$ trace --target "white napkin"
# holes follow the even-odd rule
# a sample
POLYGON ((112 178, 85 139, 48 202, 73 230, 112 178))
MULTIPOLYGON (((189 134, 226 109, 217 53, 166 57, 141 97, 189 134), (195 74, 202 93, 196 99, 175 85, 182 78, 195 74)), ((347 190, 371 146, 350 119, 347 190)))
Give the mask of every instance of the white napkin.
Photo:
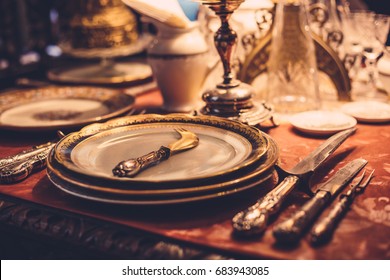
POLYGON ((187 18, 177 0, 122 0, 126 5, 143 15, 149 17, 167 25, 178 28, 187 28, 191 25, 191 21, 187 18))

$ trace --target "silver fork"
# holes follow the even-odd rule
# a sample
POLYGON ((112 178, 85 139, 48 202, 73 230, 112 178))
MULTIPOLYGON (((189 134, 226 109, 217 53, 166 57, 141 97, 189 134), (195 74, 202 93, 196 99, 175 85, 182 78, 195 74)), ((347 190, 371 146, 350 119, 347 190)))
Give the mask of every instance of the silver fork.
POLYGON ((355 198, 356 194, 362 193, 372 179, 373 174, 375 170, 372 170, 367 179, 363 183, 362 181, 365 175, 365 171, 351 183, 351 186, 348 192, 339 196, 339 200, 335 206, 331 209, 329 213, 326 217, 315 224, 310 234, 310 242, 314 245, 324 243, 330 239, 337 225, 342 218, 348 210, 355 198))

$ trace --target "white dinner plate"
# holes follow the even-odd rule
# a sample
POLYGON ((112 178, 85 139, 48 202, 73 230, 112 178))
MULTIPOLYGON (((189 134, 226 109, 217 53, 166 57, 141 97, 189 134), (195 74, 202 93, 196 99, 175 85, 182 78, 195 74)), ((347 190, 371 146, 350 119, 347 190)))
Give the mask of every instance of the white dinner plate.
POLYGON ((354 127, 357 123, 356 119, 346 114, 340 112, 328 111, 322 111, 309 111, 300 113, 293 115, 290 119, 291 124, 297 129, 301 131, 309 134, 318 135, 327 135, 331 134, 354 127))
POLYGON ((382 123, 390 121, 390 105, 386 103, 375 101, 358 101, 344 104, 341 108, 342 111, 356 118, 359 122, 376 123, 382 123))

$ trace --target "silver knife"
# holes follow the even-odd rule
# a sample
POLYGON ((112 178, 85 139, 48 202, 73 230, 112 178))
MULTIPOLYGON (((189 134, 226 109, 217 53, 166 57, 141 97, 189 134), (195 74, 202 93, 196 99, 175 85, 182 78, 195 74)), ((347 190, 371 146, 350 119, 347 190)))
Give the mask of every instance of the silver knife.
POLYGON ((246 209, 238 213, 233 217, 232 222, 233 230, 236 235, 240 235, 247 236, 260 234, 264 232, 267 226, 270 215, 274 215, 279 212, 281 205, 290 192, 300 183, 309 188, 307 183, 313 173, 356 129, 351 127, 351 129, 339 132, 328 139, 313 151, 293 168, 289 171, 284 171, 279 167, 280 170, 287 175, 281 183, 280 183, 271 191, 253 205, 246 209))
POLYGON ((364 171, 361 176, 355 178, 351 184, 350 188, 346 194, 340 194, 339 200, 331 210, 327 216, 317 222, 313 227, 310 234, 310 242, 314 245, 316 245, 324 243, 330 239, 338 223, 342 218, 347 211, 354 200, 356 194, 363 192, 364 188, 368 185, 372 177, 374 170, 369 174, 367 179, 363 183, 362 181, 365 174, 364 171))
POLYGON ((301 209, 296 212, 289 218, 283 222, 275 226, 273 230, 273 234, 276 240, 281 243, 296 243, 302 235, 303 231, 310 225, 318 215, 326 206, 331 199, 333 197, 338 194, 338 193, 368 162, 364 159, 356 159, 349 163, 339 170, 327 181, 319 186, 314 196, 307 202, 303 205, 301 209))

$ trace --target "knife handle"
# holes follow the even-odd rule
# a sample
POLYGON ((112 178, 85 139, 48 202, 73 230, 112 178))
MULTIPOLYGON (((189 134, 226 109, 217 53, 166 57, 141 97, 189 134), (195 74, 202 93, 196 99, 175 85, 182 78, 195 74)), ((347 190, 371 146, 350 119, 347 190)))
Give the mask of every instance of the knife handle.
POLYGON ((329 240, 333 234, 334 230, 341 219, 348 209, 351 204, 351 200, 348 196, 343 196, 332 209, 326 217, 315 224, 310 234, 310 242, 313 244, 320 244, 325 242, 329 240))
POLYGON ((325 206, 328 201, 330 200, 331 196, 328 192, 324 191, 318 191, 310 200, 303 205, 301 209, 293 214, 293 216, 281 223, 274 227, 273 234, 277 241, 281 243, 296 243, 299 239, 306 228, 314 219, 325 206))
POLYGON ((26 178, 34 171, 39 170, 46 166, 46 159, 50 151, 54 145, 54 143, 49 142, 40 146, 36 146, 30 149, 9 157, 0 160, 0 183, 10 184, 15 183, 21 181, 26 178))
POLYGON ((161 146, 159 150, 150 152, 150 153, 134 159, 129 159, 121 162, 116 165, 112 171, 115 176, 122 177, 133 177, 145 169, 153 165, 155 165, 169 158, 171 151, 168 147, 161 146))
POLYGON ((232 220, 232 224, 234 233, 238 235, 249 236, 263 233, 267 227, 269 216, 277 213, 280 209, 281 205, 287 196, 297 184, 299 179, 298 177, 293 175, 289 175, 279 184, 271 191, 265 195, 262 199, 258 200, 255 204, 240 212, 235 215, 232 220))

